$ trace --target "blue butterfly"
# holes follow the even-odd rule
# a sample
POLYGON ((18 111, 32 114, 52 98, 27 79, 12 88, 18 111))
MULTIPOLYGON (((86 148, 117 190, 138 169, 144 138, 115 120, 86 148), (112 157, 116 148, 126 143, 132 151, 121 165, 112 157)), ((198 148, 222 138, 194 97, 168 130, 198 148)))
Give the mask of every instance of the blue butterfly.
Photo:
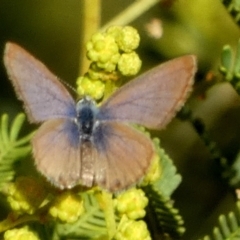
POLYGON ((183 56, 158 66, 126 84, 118 90, 98 108, 93 100, 88 96, 83 97, 77 104, 62 83, 39 61, 18 45, 8 42, 5 47, 4 62, 10 79, 15 89, 18 98, 23 101, 30 123, 42 123, 32 141, 34 158, 37 169, 58 188, 71 188, 78 184, 89 187, 97 185, 112 192, 124 189, 134 184, 142 178, 147 171, 152 161, 154 154, 154 147, 152 141, 145 135, 131 126, 131 123, 142 125, 150 129, 162 129, 168 124, 185 102, 189 92, 192 88, 194 75, 196 71, 196 58, 192 55, 183 56))

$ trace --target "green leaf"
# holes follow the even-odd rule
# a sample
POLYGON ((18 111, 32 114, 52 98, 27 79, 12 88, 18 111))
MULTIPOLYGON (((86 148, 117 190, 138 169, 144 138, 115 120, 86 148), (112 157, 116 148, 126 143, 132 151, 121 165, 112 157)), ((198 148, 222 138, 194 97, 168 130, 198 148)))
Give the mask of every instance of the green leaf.
POLYGON ((161 195, 163 194, 155 188, 153 187, 147 187, 144 189, 149 199, 149 203, 151 211, 151 215, 153 215, 156 219, 156 224, 157 222, 159 228, 163 230, 161 232, 169 234, 173 239, 177 239, 181 236, 182 236, 185 231, 184 223, 183 219, 179 213, 178 209, 174 208, 173 206, 173 202, 169 197, 161 195))
POLYGON ((14 164, 21 158, 27 156, 31 150, 30 141, 32 137, 33 133, 31 133, 24 137, 19 140, 17 139, 19 135, 20 131, 25 120, 25 116, 23 113, 19 113, 13 121, 12 125, 13 126, 9 127, 9 118, 7 114, 3 114, 0 121, 0 178, 0 190, 4 184, 12 180, 15 174, 14 168, 14 164))
POLYGON ((232 53, 234 52, 232 48, 228 45, 225 45, 222 50, 221 57, 221 64, 219 68, 219 70, 224 76, 226 81, 230 82, 231 84, 238 93, 239 95, 240 93, 240 39, 236 50, 236 54, 234 54, 232 53))
POLYGON ((226 7, 228 11, 232 16, 232 17, 235 21, 235 22, 239 24, 240 16, 240 0, 222 0, 223 3, 226 7))
POLYGON ((236 204, 236 208, 235 212, 231 212, 227 215, 220 215, 219 218, 219 225, 218 227, 214 227, 212 235, 212 237, 208 235, 201 239, 204 240, 220 240, 218 239, 227 240, 236 240, 240 239, 240 202, 239 200, 236 204))
POLYGON ((229 45, 225 45, 222 50, 221 59, 221 65, 220 69, 225 73, 228 73, 225 75, 231 75, 226 79, 231 80, 230 76, 232 75, 231 70, 232 72, 233 56, 233 52, 230 46, 229 45))
POLYGON ((149 199, 149 210, 151 211, 151 215, 156 218, 156 222, 163 233, 167 233, 174 238, 179 238, 185 231, 184 225, 183 227, 184 222, 182 218, 177 209, 173 207, 173 202, 170 197, 174 191, 179 185, 181 181, 181 176, 177 172, 176 168, 173 164, 172 160, 169 157, 164 150, 159 147, 159 140, 154 139, 155 144, 158 153, 160 157, 160 161, 162 168, 162 173, 160 178, 154 183, 143 188, 145 192, 149 199))
POLYGON ((157 189, 157 191, 161 192, 162 195, 167 197, 171 196, 171 195, 179 185, 181 183, 181 179, 182 179, 180 174, 177 174, 177 170, 173 162, 165 152, 164 149, 160 148, 158 143, 154 140, 156 143, 157 150, 160 157, 160 162, 162 169, 161 177, 153 184, 155 189, 157 189))
POLYGON ((240 75, 240 41, 239 39, 238 43, 236 55, 236 58, 234 68, 234 75, 236 75, 239 79, 240 75))
POLYGON ((236 157, 232 165, 230 167, 227 163, 224 173, 224 177, 228 180, 229 185, 234 187, 238 187, 240 183, 240 152, 239 152, 236 157))

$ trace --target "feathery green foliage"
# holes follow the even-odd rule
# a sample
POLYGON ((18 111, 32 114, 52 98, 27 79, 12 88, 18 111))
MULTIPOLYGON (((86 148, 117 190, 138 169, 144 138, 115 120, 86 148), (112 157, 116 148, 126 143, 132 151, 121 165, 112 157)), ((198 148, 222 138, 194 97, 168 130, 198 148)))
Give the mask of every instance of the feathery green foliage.
POLYGON ((177 170, 172 161, 162 148, 159 147, 159 139, 154 139, 155 143, 157 147, 157 151, 159 155, 162 168, 162 173, 159 179, 151 185, 144 188, 144 190, 149 199, 149 205, 150 205, 149 209, 152 213, 152 217, 155 217, 159 228, 162 229, 162 232, 169 235, 174 238, 172 239, 179 238, 185 231, 184 225, 183 227, 184 222, 182 218, 177 209, 173 207, 173 202, 170 197, 181 181, 181 175, 177 174, 177 170), (168 180, 171 179, 171 181, 168 180))
POLYGON ((201 239, 204 240, 236 240, 240 239, 240 204, 239 200, 236 204, 236 208, 235 212, 231 212, 227 215, 220 215, 219 218, 219 225, 218 227, 214 227, 213 231, 212 236, 210 236, 208 235, 201 239))
POLYGON ((238 0, 222 0, 223 3, 226 7, 228 11, 231 15, 233 18, 235 22, 239 24, 240 20, 240 1, 238 0))
MULTIPOLYGON (((222 74, 223 74, 224 78, 224 80, 230 83, 239 95, 240 93, 240 41, 239 39, 238 44, 235 55, 234 57, 234 52, 231 46, 227 45, 224 46, 222 50, 221 59, 221 65, 219 69, 222 74)), ((223 172, 224 170, 223 175, 228 181, 229 185, 236 187, 238 187, 240 183, 240 167, 239 163, 240 159, 239 156, 239 152, 231 165, 226 160, 222 162, 223 172)))
POLYGON ((226 81, 228 81, 234 88, 238 93, 239 95, 240 93, 240 41, 239 39, 236 52, 236 56, 234 58, 233 49, 232 50, 231 46, 227 45, 224 46, 222 51, 221 60, 220 72, 224 75, 226 81))
POLYGON ((171 197, 164 196, 160 191, 153 187, 149 187, 146 189, 146 193, 149 199, 149 203, 150 207, 149 209, 152 213, 152 218, 156 217, 156 222, 159 228, 160 229, 161 229, 164 234, 169 234, 173 239, 181 237, 185 231, 184 223, 183 219, 179 213, 179 210, 173 207, 173 203, 172 199, 169 198, 171 197))
POLYGON ((31 152, 31 147, 29 143, 32 137, 33 133, 28 134, 28 135, 18 139, 20 131, 25 120, 25 115, 22 113, 17 115, 12 124, 9 128, 9 118, 7 114, 3 114, 1 118, 0 127, 0 190, 4 184, 12 180, 15 174, 14 165, 19 159, 24 157, 31 152))
POLYGON ((162 193, 165 197, 170 197, 171 195, 179 185, 180 184, 182 179, 180 174, 177 173, 177 170, 172 160, 166 153, 164 149, 160 147, 160 143, 159 139, 154 139, 155 142, 157 147, 157 153, 159 154, 160 158, 160 163, 162 168, 162 172, 160 178, 156 181, 154 182, 153 187, 162 193), (171 181, 168 180, 171 179, 171 181))

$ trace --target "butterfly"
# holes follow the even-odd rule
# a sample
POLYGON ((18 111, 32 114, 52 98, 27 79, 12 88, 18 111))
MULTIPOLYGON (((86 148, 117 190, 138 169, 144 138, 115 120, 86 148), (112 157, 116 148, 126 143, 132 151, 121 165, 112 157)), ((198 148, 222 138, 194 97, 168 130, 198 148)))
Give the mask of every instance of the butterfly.
POLYGON ((19 99, 23 101, 28 118, 31 123, 42 123, 32 140, 33 153, 36 167, 51 183, 62 189, 71 188, 78 184, 88 187, 97 185, 111 192, 123 190, 136 183, 145 175, 152 161, 154 154, 154 147, 152 141, 143 133, 137 130, 130 124, 138 124, 150 129, 160 130, 166 126, 185 102, 192 88, 194 76, 197 68, 197 61, 195 55, 188 55, 174 59, 158 66, 132 80, 117 90, 105 101, 98 108, 94 100, 87 96, 76 102, 58 78, 48 70, 46 66, 17 44, 9 42, 5 46, 4 59, 5 67, 19 99))

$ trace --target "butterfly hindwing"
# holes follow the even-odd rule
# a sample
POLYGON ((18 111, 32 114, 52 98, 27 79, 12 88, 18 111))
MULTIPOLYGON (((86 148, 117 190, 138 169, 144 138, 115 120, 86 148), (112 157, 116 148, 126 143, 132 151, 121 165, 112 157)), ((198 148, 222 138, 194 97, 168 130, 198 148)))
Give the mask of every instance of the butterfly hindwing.
POLYGON ((38 170, 43 174, 55 185, 61 188, 68 188, 74 186, 81 177, 81 154, 80 149, 81 143, 78 134, 78 130, 76 124, 69 120, 59 119, 54 120, 49 120, 42 124, 34 136, 32 141, 33 147, 33 153, 36 165, 38 170))
POLYGON ((107 123, 101 123, 93 136, 93 141, 94 147, 97 151, 97 160, 95 164, 95 180, 97 184, 104 188, 114 192, 128 187, 140 180, 144 174, 145 174, 149 167, 154 154, 153 145, 149 138, 142 133, 125 124, 114 122, 109 122, 107 123))

